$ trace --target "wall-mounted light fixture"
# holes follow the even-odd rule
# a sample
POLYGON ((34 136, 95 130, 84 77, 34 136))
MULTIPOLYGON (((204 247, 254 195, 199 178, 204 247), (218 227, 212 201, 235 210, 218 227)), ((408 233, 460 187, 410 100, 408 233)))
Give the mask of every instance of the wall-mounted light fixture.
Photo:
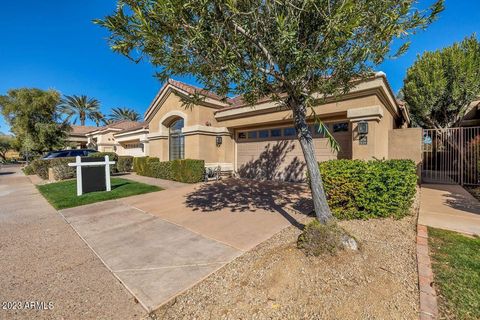
POLYGON ((368 122, 366 121, 360 121, 358 124, 358 133, 361 134, 368 134, 368 122))
POLYGON ((217 136, 216 139, 216 145, 217 147, 221 146, 222 142, 222 138, 221 136, 217 136))

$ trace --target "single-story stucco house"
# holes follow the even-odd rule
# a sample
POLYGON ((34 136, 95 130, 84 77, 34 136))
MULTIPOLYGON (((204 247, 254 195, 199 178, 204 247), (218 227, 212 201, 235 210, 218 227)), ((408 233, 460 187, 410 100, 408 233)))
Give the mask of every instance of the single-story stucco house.
MULTIPOLYGON (((221 167, 222 171, 234 172, 241 177, 269 179, 296 180, 304 178, 306 169, 301 148, 295 137, 291 111, 280 108, 270 99, 262 99, 253 106, 245 103, 241 97, 225 99, 215 94, 175 80, 169 80, 160 90, 146 111, 144 122, 129 129, 118 129, 119 124, 104 127, 86 134, 89 143, 94 141, 100 151, 115 151, 120 154, 145 155, 158 158, 162 161, 187 158, 204 160, 208 167, 221 167), (195 105, 187 107, 181 98, 194 94, 204 95, 205 99, 195 105), (135 153, 124 146, 129 144, 135 147, 135 153)), ((322 161, 333 159, 374 159, 411 158, 420 163, 421 129, 406 129, 410 123, 407 108, 396 100, 384 73, 380 72, 366 80, 358 82, 348 94, 327 100, 315 107, 315 112, 326 124, 340 146, 340 152, 333 151, 326 138, 317 132, 312 118, 311 129, 313 133, 317 160, 322 161)))

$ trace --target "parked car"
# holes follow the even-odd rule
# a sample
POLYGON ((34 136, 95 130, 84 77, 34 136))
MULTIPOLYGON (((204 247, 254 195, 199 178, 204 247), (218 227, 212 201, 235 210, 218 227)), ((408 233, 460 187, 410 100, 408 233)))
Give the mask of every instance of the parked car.
POLYGON ((55 151, 50 152, 41 159, 50 159, 59 158, 70 157, 74 157, 78 156, 83 157, 89 156, 90 154, 98 152, 97 150, 89 149, 73 149, 69 150, 65 150, 55 151))

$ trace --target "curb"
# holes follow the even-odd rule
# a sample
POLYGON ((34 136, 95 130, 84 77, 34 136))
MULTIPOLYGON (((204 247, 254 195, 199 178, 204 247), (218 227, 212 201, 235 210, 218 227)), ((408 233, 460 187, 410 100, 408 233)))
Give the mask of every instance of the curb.
POLYGON ((419 320, 433 320, 438 318, 437 296, 435 291, 433 273, 431 266, 431 262, 429 254, 428 241, 428 230, 426 226, 418 224, 417 227, 417 235, 416 239, 417 245, 417 255, 418 273, 419 287, 420 303, 419 320))

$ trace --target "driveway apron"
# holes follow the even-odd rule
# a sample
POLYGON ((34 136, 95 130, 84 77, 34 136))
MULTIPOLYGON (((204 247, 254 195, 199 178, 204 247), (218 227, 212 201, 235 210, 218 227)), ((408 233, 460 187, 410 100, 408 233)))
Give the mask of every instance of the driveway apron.
MULTIPOLYGON (((220 242, 213 240, 140 210, 119 200, 108 201, 59 211, 71 225, 112 272, 128 289, 148 311, 152 311, 174 296, 194 285, 210 274, 242 253, 242 251, 220 242)), ((161 197, 163 191, 151 195, 161 197)))

